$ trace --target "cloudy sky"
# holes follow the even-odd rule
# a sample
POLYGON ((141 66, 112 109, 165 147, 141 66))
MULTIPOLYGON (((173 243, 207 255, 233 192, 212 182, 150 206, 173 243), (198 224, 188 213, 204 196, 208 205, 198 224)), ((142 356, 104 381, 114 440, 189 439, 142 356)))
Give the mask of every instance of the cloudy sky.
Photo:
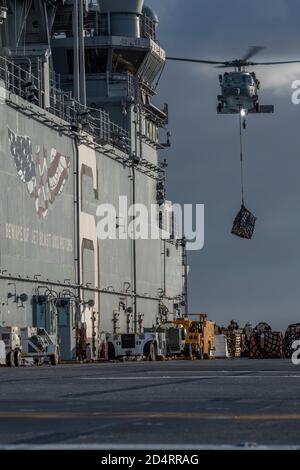
MULTIPOLYGON (((172 146, 167 155, 169 161, 168 198, 184 203, 204 203, 206 209, 205 248, 200 252, 190 254, 190 310, 207 312, 210 317, 225 325, 233 318, 241 323, 267 321, 276 329, 284 329, 289 323, 300 322, 300 215, 299 211, 300 193, 300 107, 291 103, 291 85, 294 80, 300 80, 300 66, 260 67, 255 70, 261 82, 260 100, 262 104, 274 104, 276 113, 272 115, 250 116, 245 137, 245 153, 246 205, 258 218, 256 233, 251 242, 230 235, 233 220, 240 207, 240 179, 238 125, 237 116, 217 116, 216 111, 216 97, 219 93, 218 70, 207 66, 179 63, 169 63, 162 78, 158 100, 169 103, 172 146)), ((207 59, 229 59, 241 57, 249 45, 267 46, 256 60, 300 59, 300 31, 299 26, 300 4, 297 0, 178 0, 147 0, 160 17, 159 40, 169 55, 207 59)))

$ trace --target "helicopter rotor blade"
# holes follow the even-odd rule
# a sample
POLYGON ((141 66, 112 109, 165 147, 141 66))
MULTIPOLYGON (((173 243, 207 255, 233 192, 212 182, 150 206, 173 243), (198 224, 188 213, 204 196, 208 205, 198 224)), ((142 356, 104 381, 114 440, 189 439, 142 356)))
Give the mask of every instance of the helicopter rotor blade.
POLYGON ((205 64, 214 65, 218 68, 233 68, 237 67, 238 68, 242 67, 279 65, 291 64, 295 64, 300 63, 300 60, 286 61, 262 62, 255 62, 249 61, 249 57, 250 58, 257 54, 266 47, 260 46, 252 46, 248 51, 246 55, 243 59, 239 59, 230 61, 217 61, 196 59, 173 57, 167 57, 166 60, 171 61, 177 61, 191 63, 205 64))
POLYGON ((167 57, 166 60, 173 61, 178 61, 194 63, 210 64, 215 65, 219 65, 223 64, 225 67, 226 63, 226 62, 215 61, 203 60, 194 59, 182 58, 171 57, 167 57))
POLYGON ((246 54, 241 61, 242 62, 247 62, 248 60, 256 55, 264 49, 266 48, 263 46, 251 46, 248 50, 246 54))
POLYGON ((300 63, 300 60, 295 60, 293 61, 285 61, 267 62, 249 62, 248 66, 261 66, 278 65, 291 64, 295 64, 300 63))
POLYGON ((216 65, 216 68, 231 68, 235 67, 235 65, 231 63, 225 63, 221 65, 216 65))

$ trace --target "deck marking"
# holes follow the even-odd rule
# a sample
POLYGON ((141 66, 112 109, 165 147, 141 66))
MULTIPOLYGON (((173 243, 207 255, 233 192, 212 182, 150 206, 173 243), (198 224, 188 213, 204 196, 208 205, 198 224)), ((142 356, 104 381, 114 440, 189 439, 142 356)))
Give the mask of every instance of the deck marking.
POLYGON ((259 412, 249 413, 230 413, 184 412, 152 412, 140 411, 118 412, 102 411, 96 412, 50 411, 27 412, 13 411, 0 411, 0 419, 35 419, 39 420, 56 419, 105 419, 121 419, 130 420, 151 419, 166 420, 173 419, 184 420, 188 419, 193 420, 220 420, 243 421, 300 421, 300 413, 263 413, 259 412))
POLYGON ((224 379, 241 379, 239 378, 248 379, 255 379, 262 378, 273 379, 280 378, 278 379, 287 378, 300 378, 300 375, 229 375, 224 376, 222 375, 187 375, 175 376, 169 375, 167 376, 137 376, 117 377, 110 376, 84 377, 79 377, 80 380, 97 380, 101 381, 114 380, 128 381, 135 380, 165 380, 174 379, 178 380, 183 379, 213 379, 217 378, 224 379))

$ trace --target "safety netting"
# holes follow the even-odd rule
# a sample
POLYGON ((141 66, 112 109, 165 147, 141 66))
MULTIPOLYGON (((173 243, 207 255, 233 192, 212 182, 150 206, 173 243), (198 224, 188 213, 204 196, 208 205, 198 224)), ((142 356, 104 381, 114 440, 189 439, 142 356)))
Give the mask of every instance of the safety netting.
POLYGON ((241 208, 236 217, 234 221, 231 233, 241 238, 248 239, 252 239, 254 233, 256 221, 256 217, 242 204, 241 208))

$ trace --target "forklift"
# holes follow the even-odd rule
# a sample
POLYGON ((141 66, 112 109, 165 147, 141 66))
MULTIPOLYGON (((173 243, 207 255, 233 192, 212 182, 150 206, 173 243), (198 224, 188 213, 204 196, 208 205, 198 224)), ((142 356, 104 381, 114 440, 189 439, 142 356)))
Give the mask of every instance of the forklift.
POLYGON ((183 350, 183 354, 186 359, 197 359, 201 360, 206 359, 211 359, 213 356, 213 351, 215 350, 214 331, 215 323, 212 321, 207 319, 207 315, 203 313, 198 314, 189 314, 189 317, 198 317, 198 320, 184 319, 177 319, 173 322, 175 326, 182 326, 186 330, 185 339, 183 350))

